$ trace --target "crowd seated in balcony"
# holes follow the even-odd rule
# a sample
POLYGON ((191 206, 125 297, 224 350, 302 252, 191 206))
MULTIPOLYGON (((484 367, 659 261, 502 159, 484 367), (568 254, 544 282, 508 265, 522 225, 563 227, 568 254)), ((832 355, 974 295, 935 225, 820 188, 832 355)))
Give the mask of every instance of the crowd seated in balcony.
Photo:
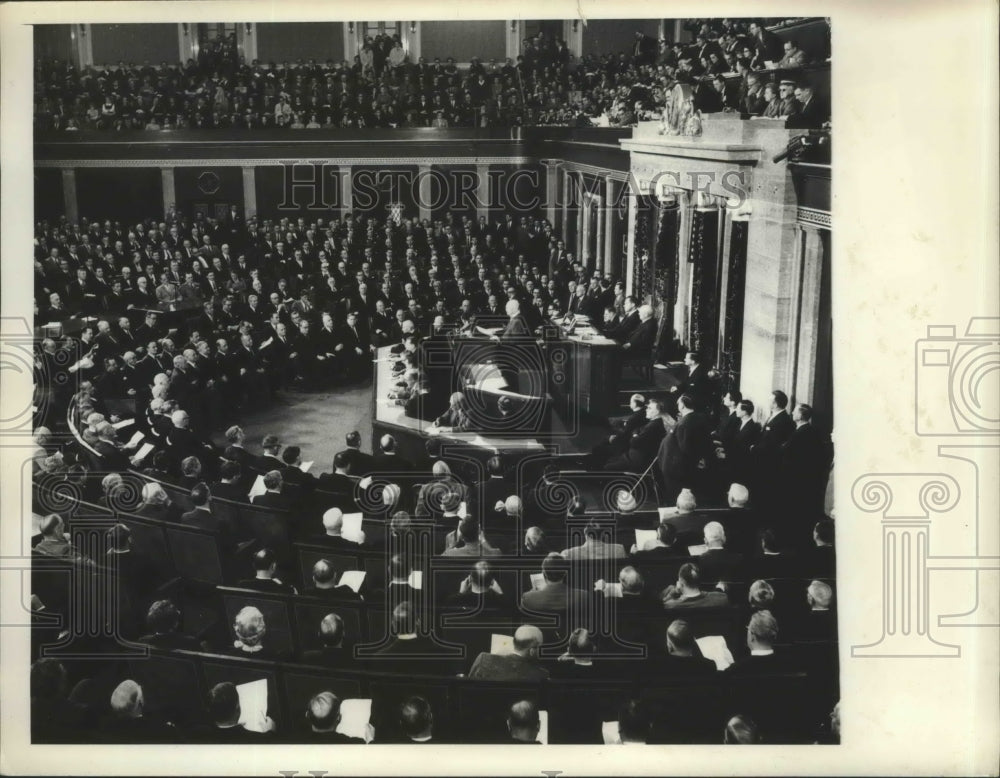
POLYGON ((352 61, 247 62, 238 54, 234 37, 203 48, 198 58, 182 63, 110 63, 80 70, 70 63, 39 58, 35 65, 34 127, 40 131, 161 131, 210 128, 245 130, 272 128, 294 130, 387 127, 633 126, 639 120, 661 118, 677 84, 692 85, 696 109, 706 113, 725 111, 748 116, 790 119, 799 127, 820 127, 829 120, 828 96, 817 94, 805 66, 822 63, 826 58, 801 49, 794 39, 781 41, 767 26, 775 21, 711 20, 695 26, 693 43, 658 41, 638 32, 632 51, 585 55, 576 61, 563 40, 542 34, 526 39, 516 60, 482 62, 475 57, 461 70, 453 58, 419 58, 414 62, 404 53, 398 35, 369 37, 352 61))

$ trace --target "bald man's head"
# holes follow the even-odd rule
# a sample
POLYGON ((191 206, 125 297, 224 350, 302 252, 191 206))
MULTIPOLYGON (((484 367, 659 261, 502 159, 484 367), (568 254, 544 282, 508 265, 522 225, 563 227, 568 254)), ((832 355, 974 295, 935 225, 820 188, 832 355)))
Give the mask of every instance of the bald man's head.
POLYGON ((543 635, 540 629, 533 625, 522 625, 515 631, 514 638, 514 648, 515 652, 523 656, 537 657, 538 651, 543 642, 543 635))

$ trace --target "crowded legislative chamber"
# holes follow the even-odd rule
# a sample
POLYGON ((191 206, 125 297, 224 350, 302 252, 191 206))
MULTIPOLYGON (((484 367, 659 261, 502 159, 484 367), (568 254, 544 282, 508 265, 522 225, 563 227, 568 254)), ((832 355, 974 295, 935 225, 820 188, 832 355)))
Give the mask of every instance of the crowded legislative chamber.
POLYGON ((34 384, 30 500, 23 517, 32 562, 22 581, 31 611, 31 735, 34 743, 261 743, 836 744, 840 741, 832 425, 830 22, 825 18, 48 24, 34 27, 34 384))

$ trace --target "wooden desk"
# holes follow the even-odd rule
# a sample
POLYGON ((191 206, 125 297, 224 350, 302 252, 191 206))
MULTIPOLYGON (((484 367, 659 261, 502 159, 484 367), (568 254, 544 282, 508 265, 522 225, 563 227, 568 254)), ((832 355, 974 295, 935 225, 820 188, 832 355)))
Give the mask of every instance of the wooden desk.
POLYGON ((549 341, 552 392, 562 401, 564 408, 575 409, 607 419, 618 411, 617 386, 620 372, 618 343, 586 327, 578 327, 574 334, 556 341, 549 341))
MULTIPOLYGON (((474 432, 438 433, 430 421, 424 421, 406 416, 403 408, 387 397, 395 382, 392 377, 392 368, 397 360, 390 352, 391 348, 387 346, 377 349, 373 385, 372 413, 373 427, 373 451, 377 451, 379 438, 385 434, 391 434, 396 439, 401 456, 419 466, 427 464, 430 460, 426 451, 426 441, 437 436, 443 443, 457 445, 463 454, 483 462, 491 456, 502 452, 513 455, 543 452, 545 448, 536 437, 482 434, 474 432)), ((497 388, 496 392, 516 397, 521 396, 497 388)))

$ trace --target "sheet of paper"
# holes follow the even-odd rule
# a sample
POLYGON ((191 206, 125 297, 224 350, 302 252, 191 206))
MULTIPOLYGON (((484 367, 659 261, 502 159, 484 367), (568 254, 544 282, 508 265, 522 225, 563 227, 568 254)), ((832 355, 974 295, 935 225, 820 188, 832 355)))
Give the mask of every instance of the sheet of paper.
POLYGON ((265 725, 268 701, 267 696, 267 683, 266 678, 247 683, 236 685, 240 706, 240 724, 250 731, 261 732, 266 731, 265 725))
POLYGON ((141 431, 136 431, 130 439, 125 445, 124 443, 124 448, 133 448, 139 444, 139 442, 143 440, 145 436, 141 431))
POLYGON ((341 715, 341 720, 335 731, 349 737, 365 739, 366 743, 370 741, 369 727, 372 703, 372 699, 344 699, 341 703, 340 711, 341 715))
POLYGON ((343 572, 337 586, 346 586, 350 588, 356 593, 358 593, 365 579, 366 571, 351 570, 343 572))
POLYGON ((548 715, 546 710, 541 710, 538 712, 540 725, 539 731, 537 739, 541 744, 546 745, 548 744, 548 715))
POLYGON ((646 542, 655 541, 657 538, 657 530, 651 530, 635 529, 635 543, 638 550, 642 550, 646 542))
POLYGON ((418 590, 422 589, 422 571, 418 570, 413 570, 408 578, 408 582, 411 587, 418 590))
POLYGON ((602 737, 605 745, 621 745, 619 730, 619 725, 617 721, 602 721, 602 737))
POLYGON ((734 663, 734 659, 723 636, 719 635, 710 635, 697 638, 696 641, 703 655, 707 658, 712 660, 716 664, 717 670, 723 671, 734 663))
POLYGON ((342 518, 343 520, 341 532, 342 536, 355 542, 359 542, 362 535, 362 528, 363 514, 359 512, 354 513, 345 513, 342 518))
POLYGON ((361 489, 367 489, 371 485, 372 481, 372 476, 366 476, 360 480, 359 485, 361 489))
POLYGON ((530 575, 529 577, 533 590, 539 590, 543 588, 545 584, 544 577, 543 573, 535 573, 530 575))
POLYGON ((134 457, 138 460, 143 460, 153 451, 155 447, 152 443, 145 443, 138 451, 134 457))
POLYGON ((313 461, 308 461, 300 463, 299 468, 303 473, 308 473, 310 469, 314 463, 313 461))
POLYGON ((707 551, 707 546, 703 544, 699 545, 689 546, 687 549, 690 556, 699 556, 703 554, 707 551))
POLYGON ((660 520, 663 520, 671 517, 672 516, 676 515, 676 509, 673 507, 659 507, 658 512, 660 520))
POLYGON ((134 424, 134 419, 128 418, 130 419, 123 419, 111 425, 117 430, 122 429, 129 426, 134 424))
POLYGON ((258 475, 248 495, 248 499, 251 500, 256 496, 266 492, 262 475, 258 475))
POLYGON ((501 655, 510 654, 514 652, 514 642, 512 636, 497 634, 491 634, 490 654, 501 655))

